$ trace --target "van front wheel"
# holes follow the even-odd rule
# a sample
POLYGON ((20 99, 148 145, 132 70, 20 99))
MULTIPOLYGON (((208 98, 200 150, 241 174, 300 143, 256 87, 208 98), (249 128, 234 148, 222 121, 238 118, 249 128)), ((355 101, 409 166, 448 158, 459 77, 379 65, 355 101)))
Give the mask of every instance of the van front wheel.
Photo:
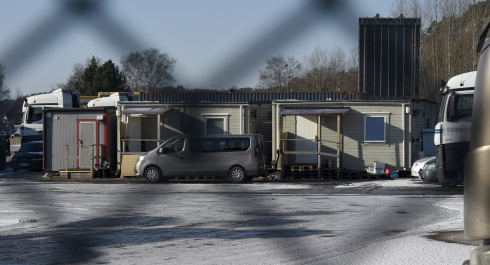
POLYGON ((145 171, 145 178, 149 181, 153 183, 156 183, 161 181, 162 180, 162 176, 160 171, 157 167, 153 166, 148 168, 145 171))
POLYGON ((246 173, 245 173, 244 169, 238 166, 234 166, 230 171, 229 176, 232 182, 237 183, 245 182, 247 179, 246 173))

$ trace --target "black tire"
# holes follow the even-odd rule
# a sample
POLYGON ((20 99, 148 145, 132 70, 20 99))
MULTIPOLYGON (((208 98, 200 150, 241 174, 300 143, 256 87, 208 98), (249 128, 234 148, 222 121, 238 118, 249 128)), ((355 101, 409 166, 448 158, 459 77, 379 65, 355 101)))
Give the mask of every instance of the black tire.
POLYGON ((247 181, 248 178, 247 178, 245 170, 242 167, 236 166, 232 168, 231 169, 229 172, 229 176, 230 180, 234 183, 242 183, 246 181, 247 181))
POLYGON ((146 169, 144 175, 147 180, 153 183, 157 183, 162 181, 163 179, 161 172, 159 168, 155 166, 151 166, 146 169))

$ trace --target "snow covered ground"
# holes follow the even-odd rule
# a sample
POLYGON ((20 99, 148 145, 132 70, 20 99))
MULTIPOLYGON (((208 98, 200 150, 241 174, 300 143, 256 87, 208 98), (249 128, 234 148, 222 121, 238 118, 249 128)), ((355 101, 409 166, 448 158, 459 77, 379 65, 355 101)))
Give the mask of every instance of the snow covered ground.
POLYGON ((374 264, 462 264, 476 247, 455 243, 448 243, 427 238, 430 234, 442 231, 463 231, 463 195, 434 192, 434 186, 407 179, 370 181, 336 185, 312 183, 256 183, 245 185, 222 183, 187 184, 179 183, 157 185, 146 184, 62 183, 0 178, 0 234, 0 264, 100 263, 119 264, 374 264))

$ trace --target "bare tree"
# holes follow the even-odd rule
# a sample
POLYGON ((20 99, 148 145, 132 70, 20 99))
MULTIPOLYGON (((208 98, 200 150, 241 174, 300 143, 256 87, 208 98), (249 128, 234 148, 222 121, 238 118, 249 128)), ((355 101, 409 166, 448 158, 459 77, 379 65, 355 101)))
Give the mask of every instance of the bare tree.
POLYGON ((359 63, 359 52, 358 47, 353 47, 350 52, 347 59, 347 75, 343 84, 342 89, 343 92, 354 93, 358 91, 358 85, 359 63))
POLYGON ((307 91, 316 92, 354 92, 357 88, 357 78, 358 68, 357 49, 351 52, 350 57, 342 48, 335 46, 331 49, 321 49, 320 47, 316 47, 311 55, 304 58, 304 64, 302 77, 307 91))
POLYGON ((7 87, 5 87, 3 81, 5 77, 4 72, 5 67, 1 64, 0 65, 0 101, 6 99, 8 99, 10 95, 10 89, 7 87))
POLYGON ((301 69, 301 65, 293 56, 287 58, 280 54, 270 57, 266 59, 267 67, 263 70, 259 70, 260 75, 259 78, 259 84, 256 86, 261 89, 268 89, 273 90, 276 92, 286 92, 285 90, 288 85, 292 80, 292 79, 298 75, 301 69))
POLYGON ((453 49, 455 38, 454 39, 455 31, 455 20, 458 13, 458 4, 457 0, 442 0, 440 8, 443 16, 445 20, 445 34, 446 42, 445 40, 446 68, 446 78, 450 78, 454 74, 453 69, 453 59, 454 55, 453 53, 454 47, 453 49))
MULTIPOLYGON (((408 0, 406 6, 406 14, 408 17, 417 18, 424 18, 424 10, 422 4, 419 0, 408 0)), ((421 19, 421 23, 425 23, 425 19, 421 19)))
POLYGON ((332 81, 335 89, 336 88, 338 92, 343 92, 343 83, 347 75, 347 55, 340 47, 336 46, 330 51, 330 71, 332 74, 332 81))
POLYGON ((321 47, 317 46, 309 57, 305 57, 304 60, 303 77, 305 81, 307 90, 313 92, 324 92, 327 90, 328 78, 327 79, 328 71, 327 72, 328 64, 328 50, 324 49, 321 49, 321 47))
POLYGON ((401 14, 405 14, 407 10, 406 11, 406 7, 407 5, 405 0, 396 0, 390 7, 390 16, 393 17, 397 17, 401 14))
POLYGON ((295 84, 291 81, 295 78, 300 74, 302 66, 295 58, 294 56, 291 56, 287 58, 286 62, 285 77, 286 87, 290 93, 292 89, 293 89, 295 84))
POLYGON ((123 55, 120 60, 122 67, 123 74, 126 76, 128 84, 131 90, 140 92, 149 91, 160 88, 171 86, 176 82, 172 74, 177 61, 165 53, 161 53, 157 48, 150 48, 139 52, 135 52, 128 55, 123 55))

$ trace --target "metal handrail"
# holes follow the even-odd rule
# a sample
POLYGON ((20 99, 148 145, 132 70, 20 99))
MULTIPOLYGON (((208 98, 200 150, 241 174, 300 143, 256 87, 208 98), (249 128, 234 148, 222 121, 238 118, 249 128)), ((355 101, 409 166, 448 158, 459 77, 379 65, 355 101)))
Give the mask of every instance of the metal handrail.
POLYGON ((280 139, 280 141, 312 141, 319 142, 317 141, 324 142, 322 141, 329 142, 340 144, 339 142, 327 140, 317 139, 280 139))
POLYGON ((308 141, 323 142, 327 142, 336 143, 338 148, 340 144, 339 142, 326 140, 318 139, 280 139, 281 142, 282 140, 282 145, 281 154, 304 154, 321 155, 333 157, 338 158, 339 156, 338 154, 334 154, 321 152, 317 151, 285 151, 285 141, 308 141))
POLYGON ((102 144, 94 144, 90 145, 78 144, 65 144, 66 155, 65 160, 66 158, 65 167, 65 171, 67 175, 69 171, 68 169, 69 159, 77 159, 79 162, 80 158, 90 158, 91 160, 90 173, 91 171, 92 179, 94 176, 94 160, 97 159, 103 158, 104 157, 100 155, 102 151, 101 147, 106 145, 102 144), (91 149, 90 153, 93 155, 87 156, 69 156, 69 147, 71 146, 76 146, 78 147, 89 146, 91 149), (94 152, 97 149, 93 147, 97 147, 99 155, 97 157, 94 152))
MULTIPOLYGON (((338 158, 340 157, 339 149, 341 143, 339 142, 332 141, 319 139, 279 139, 282 143, 282 148, 280 151, 282 159, 281 160, 281 169, 282 175, 284 172, 284 166, 285 160, 284 155, 292 154, 311 155, 317 155, 318 157, 318 179, 320 179, 322 174, 320 170, 320 155, 338 158), (285 141, 313 141, 317 142, 317 151, 285 151, 285 141), (337 154, 335 154, 320 152, 321 148, 321 142, 327 142, 336 143, 337 145, 337 154)), ((337 178, 341 177, 340 176, 338 171, 337 174, 337 178)))
POLYGON ((120 139, 122 143, 122 147, 121 154, 142 154, 146 152, 126 152, 126 144, 123 143, 125 142, 141 142, 145 141, 152 142, 157 142, 157 147, 160 143, 161 142, 165 141, 161 139, 120 139))

